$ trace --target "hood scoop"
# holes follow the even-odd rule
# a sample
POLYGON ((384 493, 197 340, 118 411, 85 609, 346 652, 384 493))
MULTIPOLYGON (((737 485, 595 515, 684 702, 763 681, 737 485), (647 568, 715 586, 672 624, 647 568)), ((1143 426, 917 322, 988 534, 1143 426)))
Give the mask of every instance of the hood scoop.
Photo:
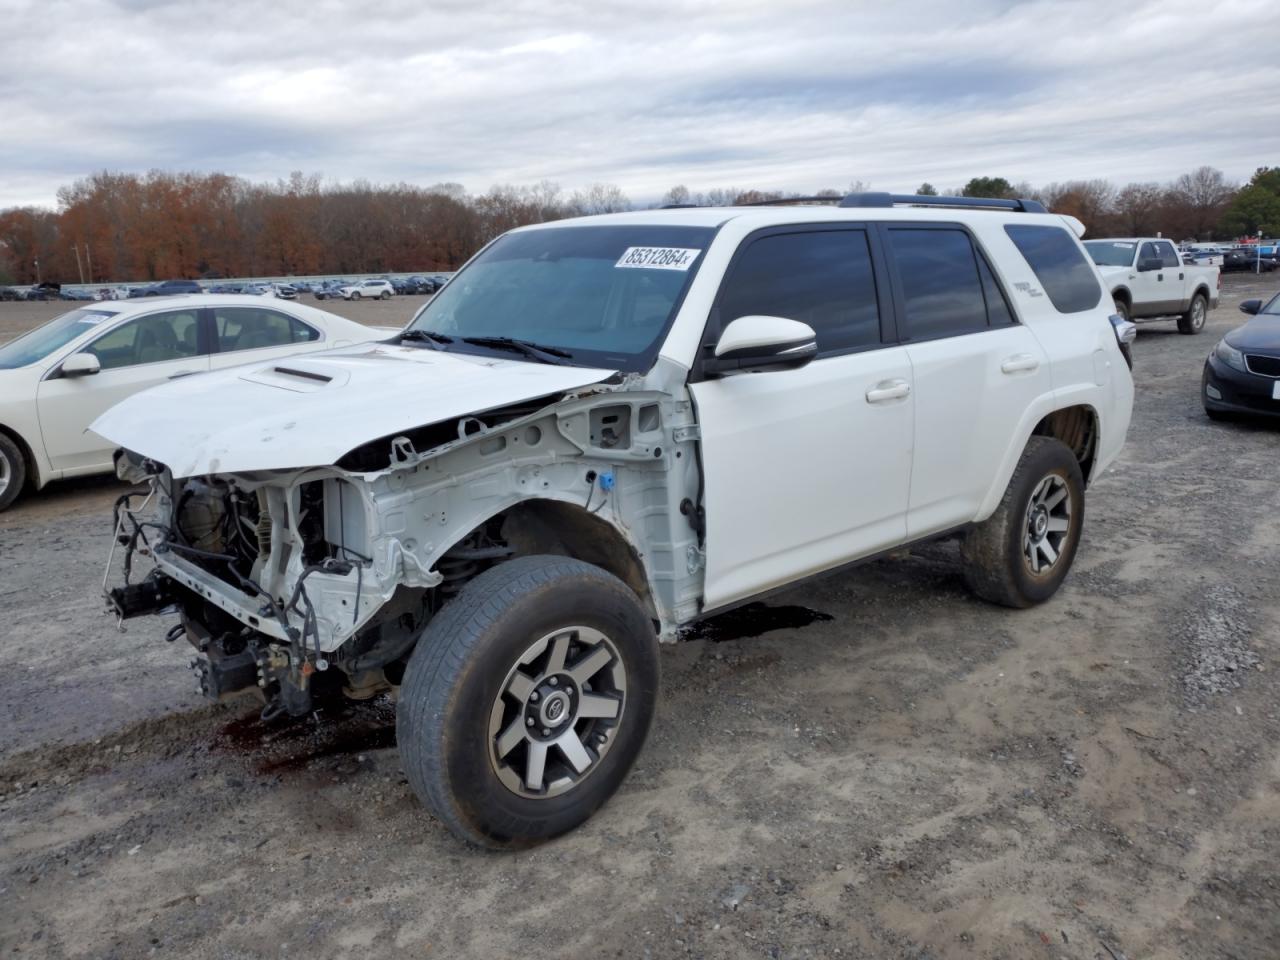
POLYGON ((260 367, 243 374, 241 379, 246 381, 299 393, 313 393, 336 385, 340 386, 348 380, 350 374, 343 370, 334 368, 326 368, 319 364, 307 364, 294 361, 286 361, 279 364, 260 367))

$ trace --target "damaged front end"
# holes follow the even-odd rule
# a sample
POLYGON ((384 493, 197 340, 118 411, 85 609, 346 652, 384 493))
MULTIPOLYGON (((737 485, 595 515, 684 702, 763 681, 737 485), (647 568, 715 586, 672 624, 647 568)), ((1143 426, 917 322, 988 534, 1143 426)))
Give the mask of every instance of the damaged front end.
POLYGON ((107 576, 119 568, 124 581, 103 591, 118 620, 175 611, 180 619, 166 639, 186 638, 198 652, 192 663, 201 693, 215 700, 250 689, 263 697, 265 717, 305 714, 326 695, 362 699, 398 688, 408 657, 427 622, 470 578, 515 555, 557 553, 582 557, 618 575, 647 603, 660 634, 674 638, 677 623, 696 612, 701 567, 697 523, 682 518, 697 487, 692 406, 632 381, 564 397, 543 399, 367 442, 329 466, 176 477, 167 466, 122 449, 117 455, 117 475, 143 487, 115 504, 115 538, 107 576), (136 573, 141 561, 150 561, 146 575, 136 573))

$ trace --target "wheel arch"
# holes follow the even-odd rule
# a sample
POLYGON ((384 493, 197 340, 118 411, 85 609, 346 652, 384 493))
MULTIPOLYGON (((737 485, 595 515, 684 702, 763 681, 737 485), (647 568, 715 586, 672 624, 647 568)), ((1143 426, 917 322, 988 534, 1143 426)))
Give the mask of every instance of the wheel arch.
POLYGON ((543 497, 521 500, 501 507, 479 520, 437 554, 441 558, 481 529, 499 524, 501 536, 514 551, 508 559, 536 555, 553 555, 571 557, 601 568, 617 577, 635 593, 651 618, 657 621, 664 619, 650 585, 649 574, 641 554, 630 537, 614 523, 576 503, 560 499, 543 497))
POLYGON ((1080 466, 1086 487, 1090 481, 1094 464, 1096 460, 1099 432, 1099 417, 1096 409, 1088 404, 1077 404, 1057 409, 1042 417, 1033 429, 1031 436, 1043 436, 1058 439, 1071 449, 1080 466))
POLYGON ((1111 293, 1113 300, 1121 300, 1132 310, 1133 300, 1131 292, 1126 286, 1121 285, 1112 289, 1111 293))
POLYGON ((0 422, 0 432, 16 444, 24 459, 27 473, 26 482, 27 487, 32 490, 39 490, 47 483, 48 479, 44 473, 31 445, 18 431, 0 422))

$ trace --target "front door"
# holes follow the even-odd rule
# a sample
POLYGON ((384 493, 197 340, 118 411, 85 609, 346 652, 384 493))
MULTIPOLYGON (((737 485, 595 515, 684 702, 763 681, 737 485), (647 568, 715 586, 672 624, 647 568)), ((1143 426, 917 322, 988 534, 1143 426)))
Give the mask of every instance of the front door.
POLYGON ((199 308, 192 307, 150 314, 127 321, 104 333, 81 351, 95 355, 101 366, 99 373, 77 377, 59 377, 56 367, 37 389, 37 407, 46 453, 54 470, 72 474, 110 469, 113 444, 88 430, 89 425, 109 408, 140 391, 178 377, 209 370, 209 358, 199 344, 199 308))
POLYGON ((904 348, 893 343, 888 294, 876 240, 860 225, 775 228, 748 236, 735 258, 716 301, 705 344, 710 347, 727 322, 746 315, 777 315, 809 324, 817 332, 818 358, 798 370, 745 373, 691 383, 701 432, 706 522, 705 609, 712 609, 893 546, 905 539, 913 428, 912 369, 904 348))

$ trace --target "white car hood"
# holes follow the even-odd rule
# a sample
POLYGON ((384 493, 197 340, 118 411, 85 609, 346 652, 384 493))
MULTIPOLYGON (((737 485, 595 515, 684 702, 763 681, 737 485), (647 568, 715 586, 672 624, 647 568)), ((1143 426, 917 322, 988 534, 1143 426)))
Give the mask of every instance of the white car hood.
POLYGON ((89 428, 114 443, 168 466, 176 477, 330 465, 363 443, 415 428, 593 384, 612 376, 615 371, 448 353, 428 348, 375 344, 285 358, 188 377, 136 394, 102 414, 89 428))

